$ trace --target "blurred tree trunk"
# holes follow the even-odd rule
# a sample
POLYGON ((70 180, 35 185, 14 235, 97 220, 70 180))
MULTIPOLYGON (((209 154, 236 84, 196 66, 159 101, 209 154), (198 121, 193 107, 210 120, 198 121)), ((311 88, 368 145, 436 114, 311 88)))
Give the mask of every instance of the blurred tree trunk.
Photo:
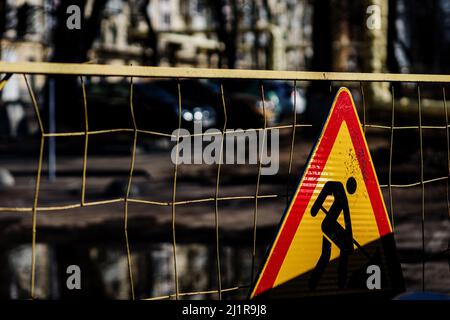
MULTIPOLYGON (((100 33, 102 14, 108 0, 95 0, 89 17, 84 16, 86 0, 73 0, 69 2, 61 0, 55 9, 55 26, 53 32, 53 54, 51 60, 55 62, 80 63, 88 62, 88 53, 100 33), (81 30, 75 29, 71 30, 66 27, 67 19, 70 15, 66 12, 69 5, 76 5, 80 7, 81 11, 81 30)), ((79 84, 79 78, 75 76, 58 76, 53 78, 55 81, 55 93, 56 115, 57 131, 64 128, 73 129, 82 129, 83 117, 82 106, 75 104, 81 98, 81 92, 79 84)), ((48 95, 48 81, 45 89, 46 99, 45 107, 48 107, 49 96, 48 95)), ((44 110, 44 121, 47 122, 48 118, 48 110, 44 110)))
MULTIPOLYGON (((231 69, 236 67, 237 48, 237 43, 239 12, 237 4, 237 0, 208 0, 212 10, 213 17, 216 22, 216 31, 218 39, 221 42, 225 44, 225 57, 227 61, 226 66, 231 69), (228 22, 225 14, 225 8, 229 5, 231 13, 228 22), (229 28, 226 26, 229 25, 229 28)), ((220 67, 224 66, 223 60, 221 55, 219 63, 220 67)))
POLYGON ((236 64, 237 56, 237 42, 238 32, 239 16, 239 12, 237 4, 237 0, 230 0, 232 15, 230 23, 230 33, 229 46, 228 44, 229 50, 227 51, 228 67, 232 69, 235 68, 236 64))
POLYGON ((149 14, 147 9, 149 5, 150 0, 144 0, 140 6, 139 11, 144 18, 147 25, 148 31, 148 37, 146 40, 145 45, 152 50, 152 54, 151 59, 148 59, 144 53, 144 63, 147 62, 151 65, 155 66, 159 65, 159 61, 158 40, 158 36, 153 27, 150 14, 149 14))
POLYGON ((102 14, 108 0, 95 0, 91 14, 89 18, 86 22, 86 27, 84 35, 85 38, 83 50, 83 56, 87 58, 87 52, 91 49, 94 42, 100 34, 101 28, 101 24, 102 14))
MULTIPOLYGON (((272 36, 272 32, 268 33, 268 40, 265 46, 265 68, 268 69, 273 69, 273 56, 272 43, 274 40, 272 36)), ((263 7, 266 13, 267 18, 267 22, 269 26, 270 31, 270 27, 273 23, 272 14, 270 6, 268 0, 262 0, 263 7)))
POLYGON ((350 50, 349 9, 349 5, 348 0, 332 0, 331 4, 333 9, 331 12, 332 16, 332 22, 333 30, 332 34, 333 50, 333 71, 349 71, 350 50))
POLYGON ((314 1, 313 14, 313 47, 314 53, 311 66, 313 71, 332 71, 332 48, 331 25, 330 16, 331 18, 331 7, 330 0, 324 0, 322 1, 314 1))
MULTIPOLYGON (((228 36, 227 33, 226 26, 226 22, 225 18, 223 14, 223 0, 210 0, 209 3, 211 7, 212 11, 213 18, 216 22, 216 33, 219 41, 223 43, 225 45, 226 49, 228 48, 227 41, 228 36)), ((223 55, 221 52, 219 60, 219 68, 223 67, 223 55)))
MULTIPOLYGON (((379 14, 380 24, 379 28, 369 28, 366 23, 365 19, 362 26, 363 32, 363 39, 364 45, 361 54, 363 72, 367 72, 380 73, 387 72, 388 42, 388 30, 389 0, 363 0, 361 4, 363 9, 366 14, 366 19, 370 18, 366 10, 370 6, 377 6, 379 9, 379 14)), ((369 109, 374 106, 377 106, 378 110, 385 106, 390 106, 391 100, 390 84, 386 82, 371 82, 365 85, 365 93, 366 103, 369 109)))
MULTIPOLYGON (((323 0, 321 1, 314 1, 313 6, 313 35, 312 39, 313 49, 313 56, 311 66, 312 71, 332 71, 332 48, 331 25, 330 16, 331 18, 331 0, 323 0)), ((306 116, 311 123, 317 124, 322 124, 326 116, 331 105, 330 85, 330 81, 312 81, 307 93, 307 102, 308 106, 306 116)), ((321 128, 319 125, 315 128, 321 128)))
POLYGON ((54 51, 52 60, 56 62, 86 62, 88 58, 88 53, 100 32, 101 19, 104 8, 108 0, 95 0, 93 4, 91 14, 88 18, 84 16, 85 6, 85 0, 74 0, 69 3, 65 2, 60 2, 59 6, 56 9, 56 23, 55 28, 53 31, 53 41, 54 51), (75 5, 80 7, 82 16, 81 19, 81 29, 79 30, 75 29, 69 30, 66 25, 67 19, 70 16, 66 12, 68 6, 75 5))
MULTIPOLYGON (((6 1, 0 1, 0 40, 3 39, 3 36, 5 32, 6 24, 6 1)), ((2 56, 2 47, 0 43, 0 60, 2 56)))
MULTIPOLYGON (((311 66, 312 71, 332 71, 332 47, 331 24, 331 0, 323 0, 321 1, 314 1, 313 14, 313 35, 312 39, 313 49, 313 56, 311 66)), ((326 81, 313 81, 311 85, 312 89, 322 90, 322 88, 329 88, 330 83, 326 81)))
MULTIPOLYGON (((391 0, 389 2, 388 13, 389 11, 388 20, 388 45, 387 60, 387 64, 389 71, 395 73, 399 73, 400 71, 399 63, 398 63, 395 52, 395 46, 398 41, 397 34, 396 24, 397 16, 397 0, 391 0)), ((396 85, 396 83, 393 84, 396 85)))
POLYGON ((253 29, 253 33, 254 37, 253 42, 253 48, 252 52, 253 56, 253 68, 258 70, 259 66, 259 49, 260 51, 259 41, 260 33, 258 29, 257 25, 259 18, 258 11, 258 7, 256 3, 257 0, 252 0, 251 5, 251 26, 253 29))
POLYGON ((1 246, 0 247, 0 265, 1 263, 2 267, 0 270, 0 298, 5 300, 10 299, 11 299, 11 288, 10 290, 11 282, 11 277, 12 271, 10 267, 10 264, 8 254, 9 252, 7 247, 3 245, 1 246))

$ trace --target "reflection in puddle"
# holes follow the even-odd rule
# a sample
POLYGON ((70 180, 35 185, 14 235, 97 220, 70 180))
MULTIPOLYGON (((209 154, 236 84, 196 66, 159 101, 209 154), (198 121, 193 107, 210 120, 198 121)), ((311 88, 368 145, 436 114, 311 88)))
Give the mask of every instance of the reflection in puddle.
MULTIPOLYGON (((83 246, 52 245, 39 243, 36 247, 36 297, 42 299, 89 298, 120 299, 131 299, 131 290, 126 252, 123 245, 83 246), (66 281, 69 276, 66 272, 67 267, 74 264, 81 268, 81 290, 69 290, 66 285, 66 281)), ((131 257, 135 294, 137 299, 166 296, 175 294, 173 255, 173 248, 171 243, 159 243, 150 245, 141 244, 132 247, 131 257)), ((179 289, 180 293, 217 290, 217 267, 215 247, 202 244, 177 244, 177 268, 179 289)), ((18 245, 0 253, 0 261, 4 267, 0 273, 0 297, 10 299, 26 299, 30 297, 31 245, 18 245)), ((250 247, 222 246, 221 251, 221 276, 223 289, 239 286, 248 286, 250 282, 252 260, 250 247)), ((224 299, 247 297, 249 288, 222 293, 224 299)), ((199 293, 199 294, 182 296, 183 299, 218 299, 218 294, 199 293)), ((257 258, 262 257, 264 252, 259 248, 257 258)), ((255 265, 259 265, 259 258, 255 265)))

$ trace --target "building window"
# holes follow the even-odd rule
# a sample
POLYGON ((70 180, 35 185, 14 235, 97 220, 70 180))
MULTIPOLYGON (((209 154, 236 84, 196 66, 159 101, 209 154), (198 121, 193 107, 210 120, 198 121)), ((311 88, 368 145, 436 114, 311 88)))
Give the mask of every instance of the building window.
POLYGON ((163 16, 163 22, 164 26, 168 27, 170 26, 171 18, 170 14, 168 13, 164 13, 163 16))
POLYGON ((204 0, 197 0, 197 13, 203 13, 203 12, 205 9, 205 5, 204 0))

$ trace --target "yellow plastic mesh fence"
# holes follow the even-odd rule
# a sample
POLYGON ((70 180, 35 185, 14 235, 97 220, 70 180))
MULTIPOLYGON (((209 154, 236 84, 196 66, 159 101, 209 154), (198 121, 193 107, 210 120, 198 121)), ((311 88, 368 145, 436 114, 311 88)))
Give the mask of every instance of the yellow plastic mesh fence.
MULTIPOLYGON (((221 300, 222 293, 240 290, 248 291, 252 283, 242 286, 222 287, 222 269, 220 259, 220 216, 219 202, 247 199, 254 200, 252 266, 250 279, 255 280, 255 261, 257 237, 258 204, 261 199, 271 199, 287 195, 260 194, 261 160, 259 158, 255 193, 251 195, 243 195, 220 197, 221 164, 217 165, 215 189, 213 197, 201 198, 179 201, 177 195, 177 187, 178 165, 174 163, 171 201, 155 201, 131 197, 130 191, 135 165, 138 134, 168 137, 173 135, 164 132, 150 131, 139 128, 135 117, 133 101, 134 78, 169 78, 178 80, 178 128, 181 128, 181 112, 182 100, 180 79, 190 78, 197 79, 220 79, 283 80, 291 81, 295 87, 302 81, 331 81, 334 85, 338 83, 347 83, 361 92, 362 122, 364 132, 369 129, 388 130, 390 137, 388 175, 388 183, 380 186, 388 189, 388 198, 387 205, 394 230, 396 230, 392 189, 421 187, 421 226, 422 252, 425 253, 425 185, 441 181, 447 181, 447 198, 443 199, 449 213, 448 181, 450 174, 449 126, 445 87, 450 81, 450 76, 429 75, 339 73, 245 70, 226 70, 120 66, 106 66, 81 64, 17 63, 13 64, 0 62, 0 71, 9 78, 11 74, 22 75, 27 87, 39 126, 40 136, 40 143, 33 202, 27 207, 4 207, 0 205, 0 212, 32 213, 32 256, 30 280, 30 296, 35 299, 37 216, 39 212, 50 211, 60 211, 89 206, 100 206, 112 203, 123 203, 123 231, 127 256, 131 298, 135 299, 135 286, 133 278, 131 252, 128 236, 128 219, 129 203, 138 203, 153 206, 166 206, 171 208, 171 235, 173 251, 173 270, 175 289, 173 294, 147 298, 151 299, 176 299, 200 294, 204 295, 215 294, 221 300), (209 202, 214 204, 216 268, 217 272, 217 290, 185 292, 179 290, 179 275, 177 271, 177 239, 176 228, 178 207, 201 202, 209 202), (89 144, 89 137, 114 132, 128 132, 134 134, 126 192, 122 197, 99 201, 86 201, 86 174, 89 144), (39 205, 40 188, 45 144, 50 137, 67 137, 76 136, 84 137, 84 148, 80 202, 65 205, 43 206, 39 205), (44 130, 40 107, 28 78, 29 74, 54 75, 75 75, 79 77, 83 95, 84 131, 51 133, 44 130), (90 131, 85 76, 120 76, 129 78, 129 106, 133 127, 90 131), (409 126, 395 126, 396 102, 394 87, 390 88, 391 100, 390 125, 383 125, 366 123, 365 85, 374 82, 406 82, 415 84, 417 91, 417 125, 409 126), (397 131, 410 129, 419 131, 420 179, 408 184, 392 184, 393 166, 394 137, 397 131), (445 130, 447 142, 445 146, 448 171, 446 175, 424 180, 424 147, 422 134, 424 129, 445 130), (440 100, 445 118, 445 125, 425 126, 422 121, 421 86, 425 82, 442 88, 440 100)), ((288 171, 288 176, 291 175, 296 135, 296 130, 301 127, 311 127, 312 124, 298 123, 295 110, 297 102, 294 97, 294 107, 292 113, 292 124, 269 127, 266 120, 262 127, 253 129, 267 132, 274 129, 291 130, 288 171)), ((221 145, 220 152, 222 155, 224 137, 227 133, 227 106, 225 101, 223 85, 220 84, 221 108, 225 119, 221 132, 221 145)), ((422 259, 422 287, 425 288, 425 257, 422 259)), ((264 86, 261 82, 260 90, 262 104, 265 120, 264 93, 264 86)), ((183 136, 177 135, 176 142, 183 136)))

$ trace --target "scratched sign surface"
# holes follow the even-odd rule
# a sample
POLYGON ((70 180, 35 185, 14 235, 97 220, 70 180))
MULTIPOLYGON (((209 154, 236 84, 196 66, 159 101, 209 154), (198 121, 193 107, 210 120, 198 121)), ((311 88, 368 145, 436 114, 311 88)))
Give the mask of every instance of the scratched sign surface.
POLYGON ((403 280, 400 265, 396 256, 395 244, 390 223, 373 164, 350 91, 342 87, 337 94, 321 134, 314 148, 294 196, 282 220, 281 225, 251 294, 251 298, 283 298, 308 297, 341 294, 366 294, 383 296, 391 296, 403 290, 403 280), (377 266, 380 273, 371 275, 369 266, 377 266))

